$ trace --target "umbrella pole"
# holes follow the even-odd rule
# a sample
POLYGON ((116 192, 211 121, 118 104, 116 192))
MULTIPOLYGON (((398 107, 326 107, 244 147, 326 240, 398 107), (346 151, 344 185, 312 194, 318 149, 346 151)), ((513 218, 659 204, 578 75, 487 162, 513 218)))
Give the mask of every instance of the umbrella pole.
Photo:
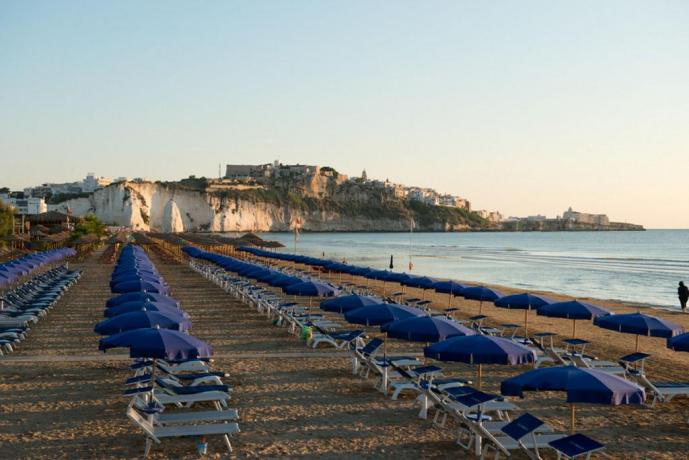
POLYGON ((637 333, 636 338, 635 351, 638 352, 639 350, 639 337, 640 337, 637 333))
POLYGON ((575 338, 576 336, 576 321, 577 320, 573 319, 572 326, 572 338, 575 338))
POLYGON ((574 434, 575 430, 575 417, 576 411, 575 404, 571 403, 570 406, 570 434, 574 434))
POLYGON ((528 312, 530 311, 527 309, 529 308, 525 309, 524 322, 524 329, 525 329, 524 333, 525 339, 528 339, 528 312))
POLYGON ((481 390, 482 388, 482 365, 480 364, 478 364, 478 370, 477 374, 478 380, 478 389, 481 390))
POLYGON ((157 361, 155 357, 152 362, 151 377, 151 393, 149 397, 149 403, 153 403, 153 397, 155 384, 156 374, 157 361))
POLYGON ((452 295, 451 291, 448 295, 448 308, 451 308, 452 306, 452 295))
POLYGON ((479 312, 478 313, 480 316, 482 313, 482 300, 480 300, 479 312))
POLYGON ((386 282, 387 281, 383 280, 383 297, 385 297, 386 293, 386 282))

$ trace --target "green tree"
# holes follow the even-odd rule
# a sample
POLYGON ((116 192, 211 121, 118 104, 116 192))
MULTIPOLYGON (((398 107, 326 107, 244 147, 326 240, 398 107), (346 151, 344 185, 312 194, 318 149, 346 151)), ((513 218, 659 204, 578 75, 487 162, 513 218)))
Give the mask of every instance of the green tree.
POLYGON ((84 235, 91 234, 99 236, 104 236, 106 233, 106 225, 98 219, 95 215, 91 214, 87 214, 82 221, 75 225, 75 228, 72 234, 72 238, 76 239, 84 235))
POLYGON ((12 221, 13 209, 8 205, 0 201, 0 238, 8 235, 12 233, 12 221))

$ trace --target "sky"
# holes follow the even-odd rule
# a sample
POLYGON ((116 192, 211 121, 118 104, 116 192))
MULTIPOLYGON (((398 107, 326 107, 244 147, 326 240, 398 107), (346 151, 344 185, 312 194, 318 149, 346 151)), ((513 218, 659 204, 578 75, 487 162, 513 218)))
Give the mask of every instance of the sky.
POLYGON ((468 198, 475 209, 499 210, 506 215, 560 214, 569 206, 582 211, 606 213, 615 221, 639 223, 651 228, 689 228, 689 2, 683 1, 429 1, 376 0, 274 1, 68 1, 3 0, 0 4, 0 185, 16 189, 41 183, 79 180, 88 172, 110 177, 122 176, 169 180, 195 175, 217 177, 219 164, 280 162, 327 165, 355 177, 365 168, 369 177, 434 188, 468 198))

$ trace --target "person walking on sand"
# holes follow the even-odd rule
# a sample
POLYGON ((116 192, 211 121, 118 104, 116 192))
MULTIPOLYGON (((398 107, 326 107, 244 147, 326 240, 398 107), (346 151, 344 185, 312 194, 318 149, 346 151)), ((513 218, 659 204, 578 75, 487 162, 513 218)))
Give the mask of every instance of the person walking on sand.
POLYGON ((681 280, 679 283, 678 291, 678 295, 681 307, 683 312, 685 312, 687 307, 687 303, 689 300, 689 289, 681 280))

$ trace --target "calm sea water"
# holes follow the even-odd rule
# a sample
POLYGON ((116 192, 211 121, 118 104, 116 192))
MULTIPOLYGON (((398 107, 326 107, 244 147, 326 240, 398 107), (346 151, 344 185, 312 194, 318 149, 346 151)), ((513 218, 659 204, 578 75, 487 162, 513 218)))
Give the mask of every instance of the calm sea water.
MULTIPOLYGON (((639 302, 666 307, 679 307, 676 292, 678 280, 689 282, 689 230, 650 230, 645 232, 456 233, 415 233, 411 235, 403 233, 308 233, 300 235, 297 247, 298 253, 331 258, 382 269, 389 266, 390 255, 394 255, 394 270, 407 272, 410 254, 414 265, 411 273, 459 280, 497 284, 518 288, 550 291, 576 296, 639 302)), ((270 233, 263 237, 280 241, 288 247, 281 251, 294 252, 294 236, 287 233, 270 233)))

